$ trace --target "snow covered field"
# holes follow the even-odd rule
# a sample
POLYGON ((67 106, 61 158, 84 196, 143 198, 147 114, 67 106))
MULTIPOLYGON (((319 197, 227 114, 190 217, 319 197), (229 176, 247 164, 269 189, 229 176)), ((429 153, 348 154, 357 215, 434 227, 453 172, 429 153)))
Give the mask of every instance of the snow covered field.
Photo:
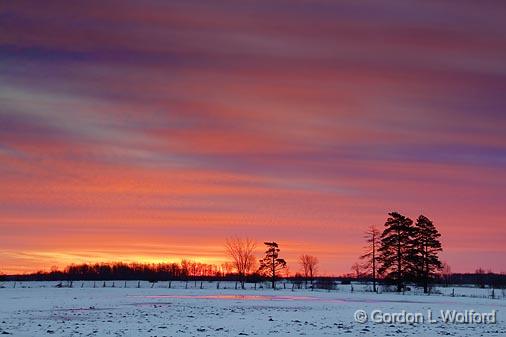
MULTIPOLYGON (((338 291, 283 290, 259 289, 235 290, 233 284, 222 284, 218 290, 215 283, 203 282, 203 289, 190 283, 187 290, 184 283, 174 282, 171 289, 162 281, 151 288, 148 283, 142 283, 141 288, 137 288, 137 282, 129 281, 126 289, 123 281, 115 281, 115 287, 111 288, 112 282, 107 282, 105 289, 101 281, 93 288, 93 282, 74 282, 74 288, 54 288, 55 282, 29 282, 17 283, 15 289, 13 283, 3 283, 4 288, 0 288, 0 334, 31 337, 40 336, 264 336, 292 336, 296 335, 319 336, 434 336, 441 335, 464 336, 506 336, 506 301, 501 292, 497 292, 498 299, 480 297, 489 293, 491 289, 455 288, 455 294, 466 294, 466 297, 456 296, 401 294, 389 293, 375 294, 367 292, 357 291, 360 287, 356 285, 352 293, 350 286, 339 286, 338 291), (462 323, 445 323, 440 320, 440 310, 448 310, 486 312, 497 311, 496 324, 462 323), (428 310, 432 311, 434 323, 427 322, 411 324, 397 323, 377 323, 369 321, 374 310, 380 310, 382 314, 406 312, 411 313, 421 313, 427 320, 428 310), (354 313, 358 310, 364 310, 369 316, 368 322, 362 324, 355 322, 354 313)), ((445 287, 444 293, 452 292, 445 287)))

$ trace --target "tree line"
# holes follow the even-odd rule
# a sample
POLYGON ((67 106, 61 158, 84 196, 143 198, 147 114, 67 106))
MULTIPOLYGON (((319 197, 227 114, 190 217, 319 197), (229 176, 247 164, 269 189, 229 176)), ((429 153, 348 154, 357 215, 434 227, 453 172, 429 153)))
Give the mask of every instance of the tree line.
MULTIPOLYGON (((195 285, 198 280, 229 280, 238 281, 243 289, 246 282, 258 282, 266 280, 270 282, 273 289, 275 289, 277 280, 288 277, 286 260, 280 257, 280 249, 277 242, 265 242, 265 256, 258 261, 255 256, 256 242, 248 238, 244 239, 235 237, 225 240, 225 252, 230 261, 219 265, 202 263, 183 258, 180 263, 168 263, 148 264, 115 262, 117 263, 72 264, 61 270, 55 267, 49 272, 40 271, 36 273, 23 275, 5 276, 0 275, 0 279, 10 280, 71 281, 81 280, 85 281, 120 280, 143 280, 152 282, 177 280, 184 281, 195 281, 195 285)), ((316 276, 318 261, 316 257, 304 253, 299 260, 303 276, 307 285, 308 280, 312 285, 316 276)))
POLYGON ((367 275, 371 276, 373 283, 373 292, 377 291, 376 283, 379 278, 396 285, 397 291, 401 292, 407 282, 412 282, 423 286, 425 294, 429 289, 429 283, 438 277, 440 272, 443 268, 443 264, 440 260, 438 255, 442 250, 440 239, 441 235, 432 221, 424 215, 420 215, 415 222, 409 218, 397 212, 390 212, 382 232, 374 226, 369 227, 365 233, 367 245, 364 253, 360 258, 364 263, 356 264, 352 267, 359 274, 360 269, 365 270, 367 275))
MULTIPOLYGON (((4 276, 0 275, 0 279, 33 280, 57 281, 62 280, 143 280, 152 282, 178 280, 186 281, 209 280, 232 280, 238 282, 243 289, 246 282, 270 281, 272 289, 276 289, 276 281, 282 278, 289 278, 298 285, 302 282, 307 287, 313 288, 318 278, 318 288, 324 283, 326 288, 336 279, 349 282, 351 275, 338 278, 318 277, 319 263, 318 257, 308 254, 300 255, 298 261, 299 271, 290 277, 286 260, 279 255, 281 251, 278 242, 264 242, 264 256, 258 260, 256 256, 257 244, 253 239, 233 237, 225 240, 224 251, 230 261, 218 265, 202 263, 185 258, 179 263, 142 264, 138 263, 104 263, 71 265, 61 270, 54 268, 49 272, 39 272, 27 275, 4 276)), ((431 219, 421 214, 415 221, 397 212, 390 212, 386 220, 382 231, 375 226, 370 226, 364 233, 366 246, 359 263, 353 265, 354 279, 365 281, 372 281, 373 291, 377 293, 377 286, 379 282, 396 285, 396 290, 402 292, 407 283, 414 283, 423 286, 424 292, 428 292, 430 283, 436 281, 445 284, 476 284, 480 286, 506 284, 506 276, 501 274, 486 273, 480 268, 473 274, 453 274, 449 266, 439 260, 439 254, 442 250, 440 239, 441 235, 431 219)))

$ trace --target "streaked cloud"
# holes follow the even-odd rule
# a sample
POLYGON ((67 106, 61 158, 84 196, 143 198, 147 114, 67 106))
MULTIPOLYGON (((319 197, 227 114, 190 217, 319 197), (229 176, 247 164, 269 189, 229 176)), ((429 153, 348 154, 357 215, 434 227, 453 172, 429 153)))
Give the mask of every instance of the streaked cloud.
POLYGON ((223 258, 218 248, 226 236, 240 235, 284 241, 289 260, 295 262, 298 250, 317 251, 327 274, 346 272, 362 247, 361 231, 372 223, 382 224, 387 211, 395 209, 414 217, 423 211, 440 226, 445 242, 445 257, 456 271, 474 271, 480 256, 487 259, 482 266, 505 271, 503 242, 506 237, 504 222, 506 150, 505 132, 506 34, 502 2, 477 3, 468 0, 456 3, 384 1, 265 1, 246 2, 154 1, 88 2, 82 5, 60 0, 48 3, 25 1, 10 2, 1 9, 0 68, 0 243, 3 270, 31 270, 57 262, 134 259, 136 253, 144 259, 174 258, 173 249, 178 246, 182 255, 195 256, 195 249, 187 245, 188 241, 200 242, 201 258, 223 258), (142 247, 134 246, 142 238, 142 247))

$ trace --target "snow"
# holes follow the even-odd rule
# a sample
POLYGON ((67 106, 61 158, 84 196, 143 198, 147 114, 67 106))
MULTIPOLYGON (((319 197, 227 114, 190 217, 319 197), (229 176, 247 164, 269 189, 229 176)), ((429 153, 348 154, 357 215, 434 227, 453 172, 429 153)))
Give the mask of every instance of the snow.
POLYGON ((359 336, 431 336, 444 335, 467 336, 506 336, 505 312, 506 301, 501 290, 495 290, 496 299, 487 298, 492 290, 467 287, 435 289, 442 294, 427 296, 415 291, 406 294, 386 293, 377 294, 363 291, 366 287, 355 284, 353 293, 350 286, 339 286, 337 290, 328 291, 290 290, 292 286, 279 290, 265 288, 254 290, 248 284, 246 290, 234 289, 234 283, 221 283, 218 290, 216 283, 204 282, 200 290, 200 283, 189 282, 187 290, 185 282, 172 282, 170 290, 167 282, 159 282, 152 288, 148 282, 141 282, 141 288, 137 288, 137 281, 128 281, 126 289, 124 281, 108 282, 105 289, 101 280, 93 289, 93 282, 73 282, 73 288, 55 288, 56 282, 17 282, 15 288, 12 282, 2 284, 0 291, 0 334, 16 336, 184 336, 334 336, 338 335, 359 336), (375 310, 385 313, 409 312, 426 314, 429 309, 433 312, 437 323, 394 324, 369 322, 362 324, 354 321, 354 312, 360 309, 369 314, 375 310), (470 310, 485 312, 497 311, 497 324, 462 323, 444 323, 439 318, 439 311, 447 309, 461 311, 470 310), (455 297, 447 296, 455 289, 455 297))

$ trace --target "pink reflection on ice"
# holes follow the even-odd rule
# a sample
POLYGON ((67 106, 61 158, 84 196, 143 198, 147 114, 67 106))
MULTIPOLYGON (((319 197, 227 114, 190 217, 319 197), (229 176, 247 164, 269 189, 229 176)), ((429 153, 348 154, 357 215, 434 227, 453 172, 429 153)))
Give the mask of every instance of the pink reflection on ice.
POLYGON ((216 295, 145 295, 140 297, 153 299, 160 298, 185 299, 209 299, 232 300, 246 300, 259 301, 263 300, 274 301, 311 301, 322 300, 318 297, 302 296, 289 296, 267 295, 222 295, 218 294, 216 295))
POLYGON ((149 299, 198 299, 221 300, 257 301, 304 301, 340 303, 398 303, 429 304, 444 304, 451 305, 457 303, 453 301, 437 301, 433 302, 429 300, 415 300, 396 298, 392 299, 378 298, 373 299, 371 298, 347 298, 325 297, 303 296, 277 295, 244 295, 232 294, 228 295, 222 294, 217 294, 215 295, 129 295, 132 297, 137 297, 149 299))

